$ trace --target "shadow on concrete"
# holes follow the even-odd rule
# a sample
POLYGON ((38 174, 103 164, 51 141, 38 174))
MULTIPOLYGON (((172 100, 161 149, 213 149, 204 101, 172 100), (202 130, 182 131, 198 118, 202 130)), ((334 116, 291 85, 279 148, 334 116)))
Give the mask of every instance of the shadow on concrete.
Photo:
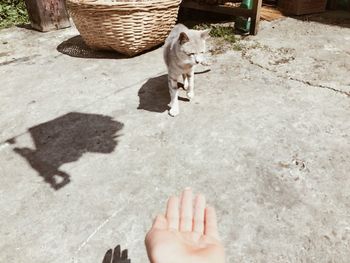
POLYGON ((338 11, 327 11, 323 13, 317 14, 298 16, 290 16, 301 21, 314 22, 330 25, 348 28, 350 28, 350 12, 346 11, 340 11, 336 10, 338 11))
POLYGON ((39 56, 40 55, 33 55, 29 56, 25 56, 20 58, 12 58, 11 60, 3 62, 0 63, 0 66, 3 66, 11 64, 15 64, 24 62, 28 62, 35 58, 39 56))
MULTIPOLYGON (((138 92, 139 100, 139 105, 137 109, 149 111, 154 112, 159 112, 161 113, 169 109, 170 96, 168 86, 168 75, 166 74, 153 78, 149 79, 140 89, 138 92)), ((189 98, 179 97, 177 98, 181 101, 189 102, 189 98)), ((177 83, 177 87, 184 90, 183 83, 177 83)), ((202 74, 202 72, 194 74, 202 74)))
POLYGON ((128 259, 128 250, 126 249, 122 251, 120 245, 117 246, 113 249, 115 250, 110 249, 106 252, 104 257, 102 263, 131 263, 131 259, 128 259))
POLYGON ((66 55, 68 55, 72 57, 85 58, 111 59, 123 59, 128 58, 127 56, 117 52, 111 51, 104 51, 94 50, 89 47, 84 41, 82 37, 79 35, 77 35, 63 42, 59 45, 57 47, 57 51, 66 55))
POLYGON ((23 23, 21 24, 17 24, 16 27, 25 29, 30 30, 36 31, 39 32, 33 28, 30 23, 23 23))
MULTIPOLYGON (((33 169, 35 169, 53 189, 58 190, 70 182, 70 175, 59 169, 62 164, 77 161, 83 154, 88 152, 105 154, 113 152, 118 143, 117 137, 121 136, 117 134, 124 126, 121 122, 115 121, 110 117, 101 115, 72 112, 55 119, 30 128, 29 131, 35 145, 35 149, 27 148, 14 148, 14 151, 26 159, 33 169)), ((15 139, 8 139, 9 143, 15 143, 15 139)))
POLYGON ((149 79, 140 89, 138 92, 139 100, 139 104, 138 109, 146 110, 153 112, 163 112, 169 109, 168 105, 170 101, 170 97, 168 87, 168 79, 167 74, 153 78, 149 79))

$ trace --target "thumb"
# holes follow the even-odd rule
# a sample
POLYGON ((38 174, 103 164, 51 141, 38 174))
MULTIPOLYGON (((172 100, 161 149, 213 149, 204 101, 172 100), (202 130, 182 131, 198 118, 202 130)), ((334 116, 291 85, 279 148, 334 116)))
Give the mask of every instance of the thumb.
POLYGON ((164 215, 160 215, 162 214, 158 215, 157 216, 154 221, 152 227, 152 229, 156 229, 163 230, 167 229, 167 220, 164 215))

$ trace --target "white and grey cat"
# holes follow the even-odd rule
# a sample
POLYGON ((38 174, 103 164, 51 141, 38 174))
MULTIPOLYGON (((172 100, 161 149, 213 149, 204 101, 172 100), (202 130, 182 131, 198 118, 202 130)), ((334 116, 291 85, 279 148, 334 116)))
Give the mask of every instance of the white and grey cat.
POLYGON ((194 66, 204 62, 206 49, 206 42, 205 40, 209 38, 209 30, 205 30, 201 31, 197 30, 191 30, 181 24, 177 24, 170 33, 165 42, 164 49, 164 59, 168 69, 168 83, 171 100, 169 106, 170 108, 169 113, 171 116, 175 116, 179 114, 178 91, 177 81, 182 75, 184 87, 187 91, 187 97, 191 100, 194 96, 194 66))

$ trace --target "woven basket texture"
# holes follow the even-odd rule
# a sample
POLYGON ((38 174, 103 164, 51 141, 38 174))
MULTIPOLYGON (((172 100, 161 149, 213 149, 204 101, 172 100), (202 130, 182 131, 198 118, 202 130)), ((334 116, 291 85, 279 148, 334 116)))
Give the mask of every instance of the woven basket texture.
POLYGON ((67 0, 69 10, 75 24, 82 37, 88 46, 97 50, 115 50, 125 55, 132 56, 163 43, 176 21, 181 0, 157 0, 135 1, 88 0, 87 0, 67 0))

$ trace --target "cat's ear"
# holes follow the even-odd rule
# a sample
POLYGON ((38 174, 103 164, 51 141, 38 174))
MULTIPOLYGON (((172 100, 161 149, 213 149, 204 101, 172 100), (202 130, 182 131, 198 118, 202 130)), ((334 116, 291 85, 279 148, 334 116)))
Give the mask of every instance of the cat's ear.
POLYGON ((179 43, 182 45, 187 42, 189 42, 189 39, 186 33, 182 32, 181 32, 179 36, 179 43))
POLYGON ((200 35, 202 39, 206 40, 207 39, 210 37, 209 32, 210 34, 210 29, 205 30, 201 31, 200 35))

